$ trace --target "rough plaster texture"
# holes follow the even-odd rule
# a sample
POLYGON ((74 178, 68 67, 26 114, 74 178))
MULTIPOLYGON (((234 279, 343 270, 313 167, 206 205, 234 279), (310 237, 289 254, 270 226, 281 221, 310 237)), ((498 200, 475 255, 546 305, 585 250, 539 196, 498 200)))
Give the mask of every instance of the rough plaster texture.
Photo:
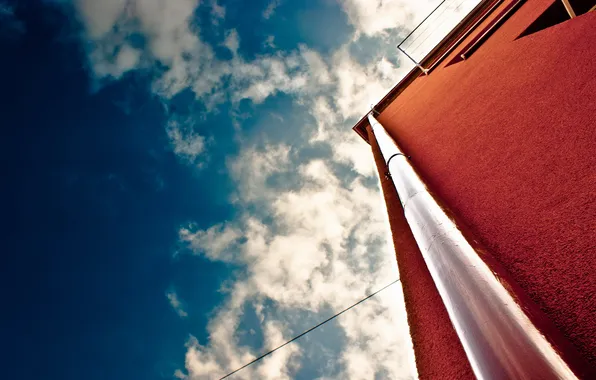
MULTIPOLYGON (((466 61, 435 69, 430 75, 418 78, 382 112, 378 119, 406 153, 431 190, 461 219, 479 240, 592 366, 596 366, 596 42, 596 11, 526 36, 517 38, 554 0, 528 0, 466 61)), ((450 341, 454 336, 453 328, 444 327, 446 312, 434 304, 440 302, 435 291, 431 291, 431 280, 409 233, 404 232, 404 221, 386 184, 382 181, 391 218, 400 272, 404 278, 404 290, 417 357, 418 367, 422 378, 463 378, 471 374, 461 363, 462 349, 450 341)))

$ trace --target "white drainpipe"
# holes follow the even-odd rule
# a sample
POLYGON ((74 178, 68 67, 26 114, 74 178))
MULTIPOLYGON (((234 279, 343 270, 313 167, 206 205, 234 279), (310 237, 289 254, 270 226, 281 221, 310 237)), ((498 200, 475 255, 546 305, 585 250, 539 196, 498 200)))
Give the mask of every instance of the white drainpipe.
MULTIPOLYGON (((576 375, 558 352, 525 314, 524 310, 537 310, 537 306, 521 301, 504 286, 501 279, 491 270, 464 236, 458 227, 431 195, 402 152, 380 123, 370 114, 368 118, 385 160, 392 180, 399 196, 407 221, 474 372, 478 379, 577 379, 576 375)), ((564 339, 556 342, 558 349, 571 347, 564 339)))

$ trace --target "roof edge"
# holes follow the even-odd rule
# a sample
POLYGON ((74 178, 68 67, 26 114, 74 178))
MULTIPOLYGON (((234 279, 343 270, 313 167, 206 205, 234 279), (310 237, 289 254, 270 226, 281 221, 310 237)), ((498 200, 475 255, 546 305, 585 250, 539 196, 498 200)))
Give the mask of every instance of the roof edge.
MULTIPOLYGON (((496 5, 505 0, 483 0, 447 34, 421 61, 421 65, 429 68, 434 69, 440 61, 447 57, 452 50, 463 41, 462 37, 479 25, 481 20, 485 18, 497 8, 496 5)), ((372 108, 375 112, 380 113, 402 92, 416 79, 420 76, 422 72, 418 67, 414 67, 372 108)), ((363 139, 370 144, 366 130, 368 124, 367 113, 356 123, 352 129, 363 139)))

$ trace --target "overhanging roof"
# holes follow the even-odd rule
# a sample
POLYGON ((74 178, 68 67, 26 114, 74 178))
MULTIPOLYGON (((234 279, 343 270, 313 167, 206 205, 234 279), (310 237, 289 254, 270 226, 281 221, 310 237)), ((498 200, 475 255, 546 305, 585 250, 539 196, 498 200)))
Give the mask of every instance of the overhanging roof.
MULTIPOLYGON (((469 13, 465 16, 455 28, 450 32, 421 60, 420 64, 431 71, 445 58, 487 17, 505 0, 483 0, 469 13)), ((375 112, 381 113, 386 107, 418 77, 423 73, 418 67, 414 67, 411 71, 380 100, 374 107, 375 112)), ((364 115, 356 124, 352 129, 358 134, 367 142, 369 142, 366 130, 368 124, 367 115, 364 115)))

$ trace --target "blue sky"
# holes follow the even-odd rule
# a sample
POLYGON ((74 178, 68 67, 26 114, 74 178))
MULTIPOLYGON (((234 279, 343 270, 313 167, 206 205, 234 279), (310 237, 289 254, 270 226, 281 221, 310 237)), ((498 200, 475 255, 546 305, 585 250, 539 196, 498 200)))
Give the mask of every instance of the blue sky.
MULTIPOLYGON (((1 192, 4 231, 1 275, 5 306, 0 330, 5 349, 2 377, 28 379, 212 379, 220 376, 397 278, 397 271, 385 237, 387 229, 368 146, 349 129, 412 66, 397 57, 394 45, 436 2, 341 0, 299 1, 97 0, 10 2, 0 1, 2 161, 5 176, 1 192)), ((384 378, 408 379, 416 377, 399 286, 394 286, 378 297, 238 375, 236 379, 361 379, 384 378)))

